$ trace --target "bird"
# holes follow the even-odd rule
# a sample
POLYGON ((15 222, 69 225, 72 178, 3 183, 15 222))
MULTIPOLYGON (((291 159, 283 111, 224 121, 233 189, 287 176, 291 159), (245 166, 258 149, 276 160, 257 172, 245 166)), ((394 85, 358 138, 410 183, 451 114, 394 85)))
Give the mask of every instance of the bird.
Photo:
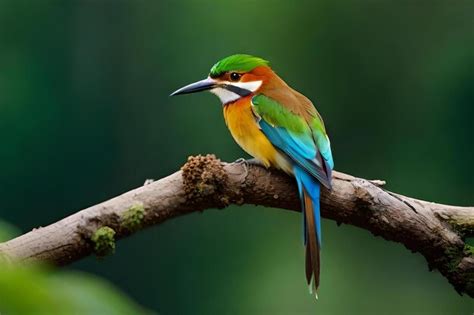
POLYGON ((224 119, 229 130, 234 139, 241 148, 266 167, 279 169, 295 178, 301 203, 303 218, 303 241, 305 249, 305 270, 307 283, 310 291, 317 299, 320 282, 321 219, 320 210, 320 190, 321 184, 331 190, 332 171, 334 166, 330 142, 322 117, 309 99, 289 86, 271 67, 267 60, 247 54, 235 54, 222 59, 213 65, 207 78, 185 86, 173 92, 171 96, 205 91, 209 91, 217 96, 222 103, 224 119))

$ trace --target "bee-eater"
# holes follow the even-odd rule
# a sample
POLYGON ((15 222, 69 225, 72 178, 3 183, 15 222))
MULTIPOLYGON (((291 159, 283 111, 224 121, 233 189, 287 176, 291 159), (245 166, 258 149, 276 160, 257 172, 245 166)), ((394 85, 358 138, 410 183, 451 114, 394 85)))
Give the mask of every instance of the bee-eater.
POLYGON ((321 219, 320 214, 320 183, 330 190, 332 177, 333 161, 329 140, 321 117, 309 99, 286 84, 269 66, 269 62, 261 58, 243 54, 237 54, 222 59, 211 68, 209 75, 206 79, 185 86, 170 94, 175 95, 191 93, 207 90, 218 96, 222 103, 225 121, 235 141, 247 152, 267 167, 274 167, 294 176, 296 180, 302 205, 304 236, 304 243, 306 250, 306 278, 311 292, 317 293, 320 282, 321 219))

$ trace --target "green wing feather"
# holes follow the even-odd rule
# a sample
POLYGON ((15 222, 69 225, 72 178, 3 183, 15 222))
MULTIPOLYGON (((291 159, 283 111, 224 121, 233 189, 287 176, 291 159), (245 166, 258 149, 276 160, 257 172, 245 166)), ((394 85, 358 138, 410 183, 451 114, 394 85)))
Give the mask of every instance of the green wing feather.
POLYGON ((310 134, 310 129, 308 125, 302 117, 298 116, 282 105, 278 102, 262 94, 260 94, 253 97, 252 102, 254 106, 255 112, 263 119, 274 126, 282 127, 287 129, 289 131, 294 132, 300 134, 310 134))

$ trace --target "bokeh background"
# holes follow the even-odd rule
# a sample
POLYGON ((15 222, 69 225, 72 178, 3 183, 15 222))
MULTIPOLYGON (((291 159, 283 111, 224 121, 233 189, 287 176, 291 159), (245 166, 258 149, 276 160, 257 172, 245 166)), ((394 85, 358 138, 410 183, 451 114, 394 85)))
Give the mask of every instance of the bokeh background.
MULTIPOLYGON (((224 124, 219 101, 209 93, 169 99, 170 91, 206 76, 213 63, 229 54, 245 52, 269 59, 275 70, 291 85, 312 99, 325 119, 331 138, 337 169, 360 177, 386 179, 390 190, 418 198, 460 205, 474 205, 473 149, 474 121, 474 3, 470 1, 211 1, 207 0, 155 1, 108 1, 0 0, 0 8, 0 194, 0 218, 25 231, 54 222, 67 215, 141 185, 146 178, 161 178, 178 169, 190 154, 213 153, 228 162, 246 156, 233 141, 224 124)), ((316 303, 306 290, 299 214, 247 205, 180 217, 118 242, 116 254, 101 261, 91 256, 67 268, 85 271, 108 280, 136 302, 161 314, 473 314, 473 299, 459 296, 441 275, 429 271, 423 257, 357 228, 323 220, 323 270, 320 300, 316 303)))

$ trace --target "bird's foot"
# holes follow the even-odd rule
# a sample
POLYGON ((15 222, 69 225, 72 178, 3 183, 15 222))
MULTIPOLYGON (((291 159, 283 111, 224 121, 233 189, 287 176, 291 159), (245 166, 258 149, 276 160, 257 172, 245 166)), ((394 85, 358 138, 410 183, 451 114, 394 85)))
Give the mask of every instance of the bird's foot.
POLYGON ((249 159, 240 158, 236 160, 235 159, 234 163, 241 164, 245 164, 246 166, 250 165, 259 166, 264 166, 262 162, 259 160, 255 158, 249 159))
POLYGON ((263 165, 259 160, 254 158, 250 159, 239 158, 233 162, 242 166, 243 166, 244 171, 242 175, 243 180, 245 180, 247 178, 249 170, 249 166, 253 165, 254 166, 263 166, 263 165))
POLYGON ((243 164, 247 162, 247 160, 243 158, 240 158, 236 160, 235 159, 234 163, 239 164, 243 164))
POLYGON ((264 167, 264 164, 259 160, 255 158, 254 158, 247 160, 247 162, 250 166, 251 165, 257 166, 264 167))

